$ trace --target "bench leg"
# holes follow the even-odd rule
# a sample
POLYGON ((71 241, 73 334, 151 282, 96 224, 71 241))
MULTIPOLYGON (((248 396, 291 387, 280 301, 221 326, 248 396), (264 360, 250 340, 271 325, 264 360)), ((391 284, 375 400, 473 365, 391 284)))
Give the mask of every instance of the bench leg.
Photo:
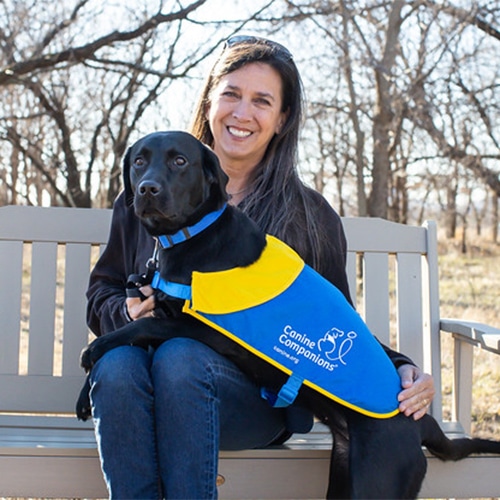
POLYGON ((454 376, 452 415, 453 419, 461 424, 465 433, 470 435, 471 431, 472 392, 473 372, 473 351, 474 347, 471 343, 455 338, 454 343, 454 368, 455 366, 454 376))

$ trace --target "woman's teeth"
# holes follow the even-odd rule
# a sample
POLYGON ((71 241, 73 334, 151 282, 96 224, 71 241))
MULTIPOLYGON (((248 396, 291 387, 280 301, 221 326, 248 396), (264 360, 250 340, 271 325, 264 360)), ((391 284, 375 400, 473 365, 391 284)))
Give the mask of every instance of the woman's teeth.
POLYGON ((247 137, 252 134, 251 133, 250 131, 246 131, 239 129, 234 128, 232 127, 228 127, 229 132, 233 135, 237 136, 238 137, 247 137))

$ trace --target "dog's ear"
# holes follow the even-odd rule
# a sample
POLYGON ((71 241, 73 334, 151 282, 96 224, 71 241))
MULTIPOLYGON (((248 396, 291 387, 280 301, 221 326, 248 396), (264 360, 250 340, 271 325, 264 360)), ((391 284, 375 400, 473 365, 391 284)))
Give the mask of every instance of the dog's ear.
POLYGON ((226 188, 228 177, 221 167, 217 155, 207 146, 201 143, 203 159, 203 167, 207 179, 211 185, 216 185, 220 189, 223 199, 227 199, 226 188))
POLYGON ((133 202, 134 193, 130 179, 130 166, 131 146, 127 150, 125 155, 123 159, 123 166, 122 171, 124 188, 125 194, 125 198, 128 204, 132 204, 133 202))

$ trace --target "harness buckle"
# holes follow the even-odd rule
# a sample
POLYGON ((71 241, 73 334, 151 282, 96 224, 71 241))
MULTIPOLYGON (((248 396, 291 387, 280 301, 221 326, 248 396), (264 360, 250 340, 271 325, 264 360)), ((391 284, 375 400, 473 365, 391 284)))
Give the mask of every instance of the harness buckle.
POLYGON ((265 388, 261 388, 261 397, 266 400, 273 407, 278 408, 282 408, 290 406, 294 402, 303 383, 304 379, 292 373, 286 382, 277 394, 265 388))

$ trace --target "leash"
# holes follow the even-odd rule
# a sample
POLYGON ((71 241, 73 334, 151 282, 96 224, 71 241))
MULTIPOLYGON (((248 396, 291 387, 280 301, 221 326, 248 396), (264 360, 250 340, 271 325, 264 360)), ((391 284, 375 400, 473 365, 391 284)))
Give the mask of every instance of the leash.
POLYGON ((144 301, 147 297, 140 291, 141 287, 152 284, 158 265, 159 241, 155 237, 155 245, 152 257, 150 257, 146 263, 146 273, 140 274, 133 274, 129 275, 126 284, 126 293, 127 297, 139 298, 144 301))

